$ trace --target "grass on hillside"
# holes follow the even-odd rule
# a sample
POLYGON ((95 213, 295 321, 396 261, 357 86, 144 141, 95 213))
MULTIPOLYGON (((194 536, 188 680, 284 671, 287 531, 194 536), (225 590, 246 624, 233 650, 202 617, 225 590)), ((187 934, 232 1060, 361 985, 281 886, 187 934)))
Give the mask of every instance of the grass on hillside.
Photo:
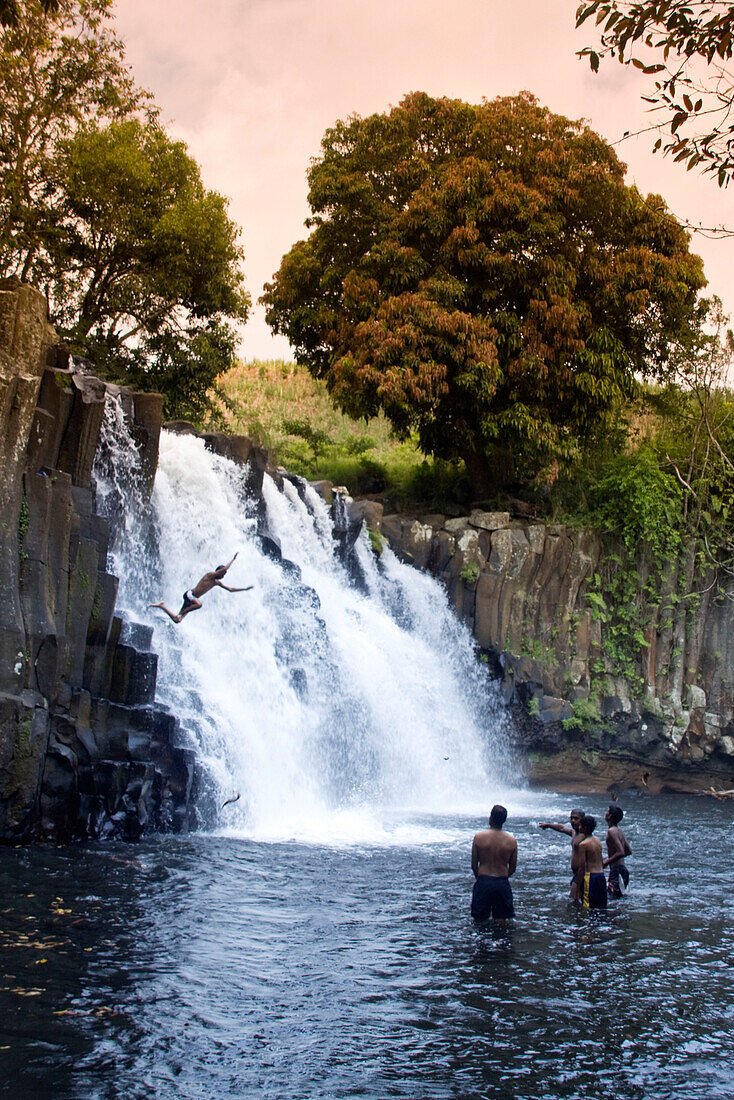
POLYGON ((325 479, 346 487, 354 494, 381 494, 403 503, 414 502, 444 509, 468 496, 468 480, 462 465, 449 463, 425 456, 414 439, 402 442, 393 436, 388 420, 382 415, 366 420, 354 420, 334 407, 324 382, 314 379, 306 369, 292 362, 255 360, 239 364, 217 381, 227 400, 221 411, 228 431, 249 436, 269 451, 274 463, 311 480, 325 479))

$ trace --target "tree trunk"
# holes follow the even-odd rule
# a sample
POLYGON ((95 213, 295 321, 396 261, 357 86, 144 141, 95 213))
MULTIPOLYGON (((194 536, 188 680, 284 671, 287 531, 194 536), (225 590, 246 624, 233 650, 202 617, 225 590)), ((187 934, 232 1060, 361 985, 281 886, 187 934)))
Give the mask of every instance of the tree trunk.
POLYGON ((509 484, 512 479, 514 471, 513 455, 507 450, 497 448, 490 451, 467 450, 462 454, 472 485, 473 500, 482 500, 490 497, 509 484))
POLYGON ((495 487, 495 480, 489 458, 485 451, 468 450, 463 457, 472 485, 472 491, 473 499, 478 500, 488 497, 495 487))

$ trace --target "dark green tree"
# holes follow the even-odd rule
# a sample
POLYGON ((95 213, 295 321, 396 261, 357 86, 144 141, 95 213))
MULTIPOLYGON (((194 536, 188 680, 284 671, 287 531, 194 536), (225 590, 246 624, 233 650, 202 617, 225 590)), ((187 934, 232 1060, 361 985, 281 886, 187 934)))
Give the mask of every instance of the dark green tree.
POLYGON ((0 275, 16 274, 27 280, 32 269, 37 277, 47 237, 54 229, 55 160, 59 143, 83 125, 99 125, 131 116, 137 110, 150 108, 149 97, 136 86, 126 66, 123 47, 110 24, 112 0, 60 0, 56 11, 47 14, 39 0, 17 0, 17 19, 13 25, 0 29, 0 266, 0 275))
POLYGON ((197 166, 182 143, 172 141, 159 125, 148 95, 136 86, 125 63, 123 47, 110 24, 112 0, 61 0, 54 6, 36 0, 17 0, 14 20, 0 34, 0 211, 0 275, 14 274, 45 291, 53 320, 76 352, 90 355, 97 369, 115 379, 162 390, 168 415, 202 419, 208 408, 207 394, 217 376, 234 362, 235 324, 245 320, 250 300, 244 292, 238 231, 228 217, 226 200, 203 187, 197 166))
POLYGON ((400 434, 417 430, 423 449, 443 458, 464 458, 478 497, 518 475, 535 475, 545 466, 571 460, 605 429, 618 406, 635 391, 635 375, 660 376, 666 372, 671 346, 686 339, 703 278, 701 260, 689 252, 687 237, 657 196, 644 197, 624 183, 624 168, 611 148, 588 127, 551 113, 528 94, 473 105, 414 92, 387 114, 338 122, 323 138, 322 153, 309 170, 310 236, 292 247, 263 296, 270 326, 290 339, 299 361, 324 380, 343 409, 353 415, 372 415, 382 408, 400 434))
POLYGON ((229 323, 245 321, 249 300, 243 289, 238 229, 228 217, 226 199, 202 186, 198 167, 181 142, 173 142, 157 124, 132 120, 100 129, 84 129, 59 145, 54 210, 56 228, 46 243, 42 269, 48 272, 45 283, 54 317, 74 350, 88 354, 108 375, 160 388, 167 398, 167 414, 200 416, 206 407, 206 393, 217 376, 233 364, 235 338, 229 323))

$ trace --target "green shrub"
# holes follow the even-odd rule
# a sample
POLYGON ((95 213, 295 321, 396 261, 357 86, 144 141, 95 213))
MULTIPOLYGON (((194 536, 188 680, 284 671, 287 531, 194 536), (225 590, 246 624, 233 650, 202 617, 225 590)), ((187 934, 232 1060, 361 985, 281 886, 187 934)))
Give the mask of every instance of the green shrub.
POLYGON ((563 720, 562 725, 564 730, 568 732, 575 730, 585 730, 597 725, 601 722, 601 715, 599 710, 598 703, 595 699, 590 698, 586 700, 581 699, 576 701, 573 705, 573 717, 563 720))
POLYGON ((466 584, 475 584, 479 576, 480 570, 479 565, 475 562, 468 562, 460 571, 460 577, 466 584))
POLYGON ((654 452, 647 446, 630 455, 621 455, 608 462, 590 491, 590 519, 593 525, 617 537, 628 551, 634 554, 642 542, 649 547, 654 557, 668 556, 676 552, 681 544, 682 509, 683 493, 674 476, 663 471, 654 452))

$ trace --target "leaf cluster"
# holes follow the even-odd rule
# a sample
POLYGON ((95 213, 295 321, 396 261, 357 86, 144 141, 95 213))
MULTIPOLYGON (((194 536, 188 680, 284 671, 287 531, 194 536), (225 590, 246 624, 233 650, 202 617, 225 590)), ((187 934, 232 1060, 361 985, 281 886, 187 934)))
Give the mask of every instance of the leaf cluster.
POLYGON ((654 145, 654 151, 661 149, 690 170, 698 166, 715 177, 720 187, 728 184, 734 169, 734 129, 731 124, 734 84, 724 64, 731 60, 734 47, 734 5, 716 0, 693 4, 688 0, 584 0, 577 9, 575 26, 579 27, 592 18, 601 30, 599 47, 585 47, 578 55, 588 57, 592 71, 597 72, 602 58, 615 57, 624 65, 630 65, 655 78, 651 92, 643 97, 662 119, 651 124, 651 130, 667 130, 669 137, 659 136, 654 145))
MULTIPOLYGON (((0 0, 0 25, 5 26, 17 26, 20 20, 21 14, 20 6, 17 0, 0 0)), ((59 9, 60 0, 41 0, 42 9, 47 13, 51 12, 56 13, 59 9)))

